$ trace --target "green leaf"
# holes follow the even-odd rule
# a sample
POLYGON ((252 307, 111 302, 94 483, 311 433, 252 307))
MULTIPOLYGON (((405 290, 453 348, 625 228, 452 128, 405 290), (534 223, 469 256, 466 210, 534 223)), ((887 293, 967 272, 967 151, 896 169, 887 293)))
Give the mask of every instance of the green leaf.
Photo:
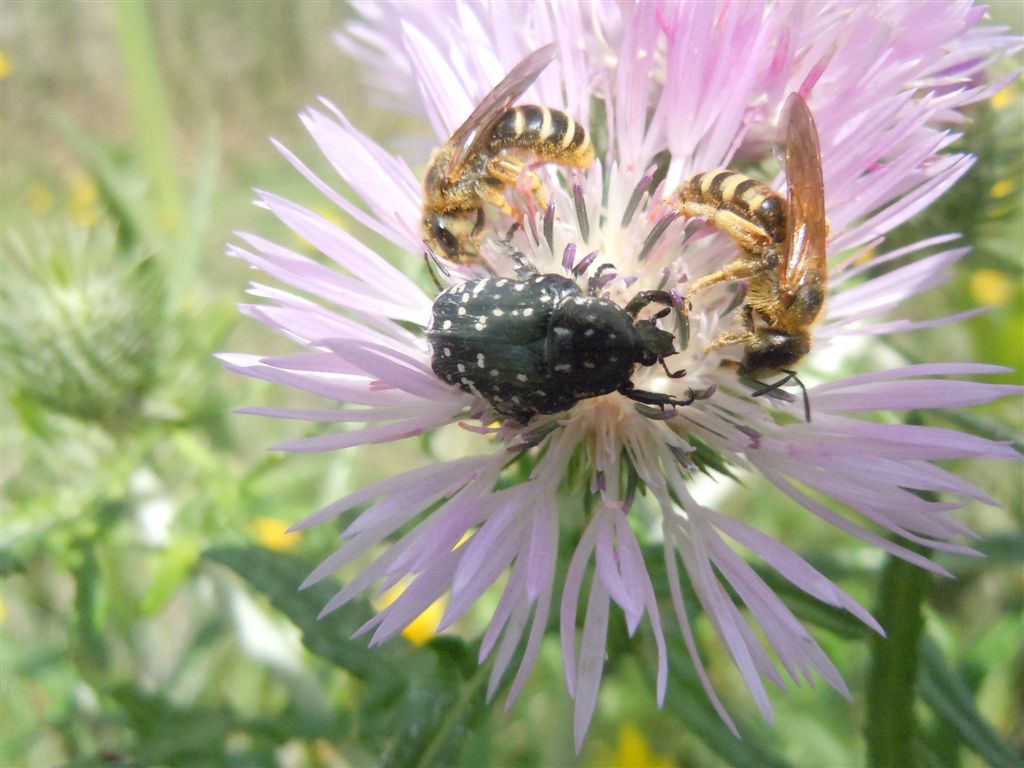
POLYGON ((167 604, 189 577, 200 554, 199 546, 192 539, 181 539, 176 541, 159 555, 152 582, 144 597, 140 607, 143 616, 151 617, 162 611, 167 604))
POLYGON ((191 766, 196 765, 226 765, 225 744, 228 736, 238 725, 234 714, 226 708, 212 708, 195 706, 178 707, 160 695, 149 695, 127 685, 113 689, 112 694, 129 721, 136 740, 135 748, 137 752, 129 757, 143 765, 191 766))
MULTIPOLYGON (((867 712, 866 733, 869 765, 881 768, 910 768, 919 764, 914 747, 917 729, 913 711, 918 673, 918 650, 924 627, 922 608, 931 583, 931 575, 919 567, 890 556, 883 572, 879 590, 879 605, 873 613, 888 633, 888 637, 874 636, 871 640, 872 659, 867 684, 867 712)), ((908 544, 910 548, 927 555, 929 550, 908 544)))
POLYGON ((455 763, 472 727, 482 713, 489 709, 484 695, 490 665, 479 666, 467 681, 457 674, 457 667, 444 662, 450 648, 446 648, 440 655, 432 654, 432 668, 422 665, 404 692, 402 704, 393 713, 397 718, 388 749, 382 762, 383 766, 426 768, 434 766, 449 766, 455 763))
POLYGON ((154 219, 108 151, 87 135, 62 111, 52 110, 49 118, 56 128, 74 148, 95 178, 103 196, 119 226, 119 240, 128 249, 137 244, 147 253, 160 253, 162 240, 154 219))
POLYGON ((300 592, 298 587, 308 574, 309 566, 296 558, 257 547, 222 547, 207 551, 204 557, 232 569, 263 595, 301 630, 303 643, 312 652, 372 685, 382 694, 395 692, 403 682, 394 663, 394 651, 390 648, 368 649, 366 639, 350 639, 355 630, 371 617, 370 607, 359 603, 350 604, 321 619, 316 618, 334 593, 337 587, 327 580, 300 592))
POLYGON ((989 764, 998 768, 1020 766, 1022 759, 995 731, 977 710, 968 685, 955 671, 948 666, 936 644, 930 638, 924 637, 920 648, 921 664, 919 679, 921 697, 944 722, 951 729, 982 758, 989 764))
POLYGON ((122 2, 114 5, 117 35, 135 117, 138 147, 138 155, 154 188, 157 219, 162 231, 178 231, 183 221, 184 197, 179 179, 177 153, 173 151, 171 116, 163 78, 160 72, 149 16, 151 9, 148 4, 139 2, 122 2))
POLYGON ((183 229, 173 253, 166 254, 165 267, 168 274, 169 292, 172 298, 172 306, 181 306, 187 299, 187 291, 195 289, 197 268, 201 262, 208 244, 206 236, 216 204, 217 183, 220 164, 220 148, 219 125, 212 119, 205 129, 203 142, 183 229))
MULTIPOLYGON (((665 710, 674 715, 711 750, 729 764, 738 767, 783 768, 789 764, 758 732, 752 724, 736 720, 736 725, 741 735, 739 739, 731 732, 715 710, 702 685, 681 637, 675 633, 667 633, 669 673, 665 710)), ((653 690, 656 668, 652 659, 645 666, 653 690)))
POLYGON ((380 758, 381 766, 445 766, 454 763, 474 722, 488 709, 484 699, 488 667, 475 665, 478 649, 454 637, 438 638, 418 649, 395 640, 377 648, 368 648, 366 638, 350 639, 352 632, 372 616, 366 604, 351 604, 317 621, 316 616, 334 593, 335 585, 325 581, 299 593, 297 587, 308 573, 308 566, 295 558, 255 547, 217 548, 206 553, 205 558, 231 568, 265 596, 303 632, 303 641, 309 650, 366 682, 365 698, 358 705, 360 736, 380 758))

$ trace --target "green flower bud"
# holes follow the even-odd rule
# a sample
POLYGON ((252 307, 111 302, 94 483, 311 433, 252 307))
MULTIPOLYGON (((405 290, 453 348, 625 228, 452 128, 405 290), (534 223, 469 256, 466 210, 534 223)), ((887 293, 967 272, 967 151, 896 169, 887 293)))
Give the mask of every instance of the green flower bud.
POLYGON ((99 423, 116 432, 135 417, 144 397, 156 378, 164 314, 164 291, 162 275, 155 259, 124 251, 111 227, 102 226, 90 232, 67 225, 40 229, 30 240, 12 235, 4 243, 4 279, 0 292, 0 352, 10 393, 59 413, 99 423))

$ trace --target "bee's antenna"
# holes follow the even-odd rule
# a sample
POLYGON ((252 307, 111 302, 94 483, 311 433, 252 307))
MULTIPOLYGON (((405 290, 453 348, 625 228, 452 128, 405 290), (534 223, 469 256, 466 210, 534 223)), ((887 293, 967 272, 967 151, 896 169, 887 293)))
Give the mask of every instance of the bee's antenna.
POLYGON ((811 414, 808 394, 805 386, 799 378, 795 370, 783 370, 782 372, 786 374, 783 378, 753 393, 752 397, 762 396, 769 393, 777 390, 792 380, 801 388, 804 402, 804 410, 806 422, 811 423, 811 414))
POLYGON ((438 278, 435 271, 435 267, 446 277, 450 277, 450 273, 434 252, 433 249, 428 246, 424 254, 424 260, 429 274, 433 282, 439 291, 444 290, 444 287, 438 278))

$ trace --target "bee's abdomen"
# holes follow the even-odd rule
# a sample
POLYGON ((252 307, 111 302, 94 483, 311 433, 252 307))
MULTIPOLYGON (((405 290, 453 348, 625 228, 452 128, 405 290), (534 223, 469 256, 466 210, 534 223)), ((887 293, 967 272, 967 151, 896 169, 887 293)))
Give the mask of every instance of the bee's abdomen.
POLYGON ((773 243, 782 243, 786 237, 786 201, 782 196, 766 184, 743 174, 725 169, 710 171, 698 174, 689 179, 680 189, 681 202, 703 204, 732 212, 762 228, 773 243))
POLYGON ((575 167, 587 167, 594 162, 594 152, 589 135, 584 127, 563 111, 535 105, 522 105, 507 109, 495 123, 490 135, 490 149, 494 152, 512 148, 525 149, 536 155, 538 159, 575 167))

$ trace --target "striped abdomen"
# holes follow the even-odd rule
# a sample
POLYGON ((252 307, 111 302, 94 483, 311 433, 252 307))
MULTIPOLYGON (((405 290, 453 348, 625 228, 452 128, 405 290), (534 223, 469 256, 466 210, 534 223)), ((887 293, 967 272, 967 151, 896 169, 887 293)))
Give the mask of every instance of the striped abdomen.
POLYGON ((507 109, 496 121, 491 132, 489 143, 492 152, 513 148, 529 150, 541 160, 574 167, 588 167, 594 162, 594 152, 589 135, 584 127, 563 111, 535 105, 523 105, 507 109))
POLYGON ((717 211, 725 211, 736 215, 762 229, 772 243, 782 243, 786 238, 786 215, 787 203, 784 197, 762 182, 731 170, 724 169, 705 172, 692 177, 679 188, 680 209, 685 216, 699 215, 714 219, 717 211))

